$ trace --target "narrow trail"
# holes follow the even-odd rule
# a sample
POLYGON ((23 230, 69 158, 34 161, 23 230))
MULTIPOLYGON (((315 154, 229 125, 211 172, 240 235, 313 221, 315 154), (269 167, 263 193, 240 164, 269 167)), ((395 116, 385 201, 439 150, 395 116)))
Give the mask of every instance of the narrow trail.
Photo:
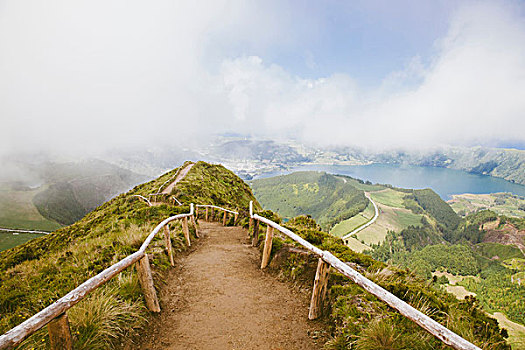
POLYGON ((260 255, 257 249, 247 244, 246 231, 238 227, 224 227, 218 224, 200 221, 201 238, 190 253, 179 260, 175 269, 170 273, 167 284, 162 289, 160 295, 162 312, 148 326, 150 333, 146 334, 139 349, 148 350, 171 349, 322 349, 322 340, 318 344, 307 334, 319 334, 323 328, 321 323, 308 320, 308 297, 295 291, 287 284, 260 270, 260 255))
POLYGON ((166 194, 170 194, 177 183, 183 179, 195 164, 194 163, 190 163, 185 167, 181 170, 173 182, 168 185, 161 193, 166 194))

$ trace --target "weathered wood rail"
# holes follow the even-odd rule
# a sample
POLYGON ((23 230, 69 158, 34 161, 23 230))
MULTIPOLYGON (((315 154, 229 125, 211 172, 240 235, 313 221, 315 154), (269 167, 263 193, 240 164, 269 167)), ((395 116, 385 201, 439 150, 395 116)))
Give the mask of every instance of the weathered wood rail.
POLYGON ((153 312, 160 312, 160 308, 153 282, 149 260, 146 250, 151 242, 159 232, 163 230, 170 262, 174 266, 169 228, 167 226, 171 221, 181 220, 184 236, 188 245, 191 245, 188 223, 189 217, 198 237, 197 227, 194 215, 194 206, 192 202, 189 213, 175 215, 166 219, 157 225, 144 241, 139 250, 116 263, 83 283, 52 304, 25 321, 0 336, 0 349, 12 349, 33 333, 47 325, 50 338, 50 342, 52 350, 67 350, 72 349, 72 341, 66 311, 85 298, 88 294, 106 283, 115 276, 132 265, 136 264, 140 284, 144 295, 147 308, 153 312))
POLYGON ((205 221, 209 221, 210 217, 210 216, 214 218, 215 214, 214 210, 223 211, 222 224, 225 225, 230 215, 234 215, 234 225, 236 225, 238 221, 239 216, 239 212, 223 208, 218 206, 212 205, 196 205, 196 215, 198 218, 199 212, 199 208, 205 208, 205 210, 204 217, 205 221))
POLYGON ((267 228, 265 243, 262 256, 261 269, 264 269, 268 265, 270 257, 272 245, 273 231, 277 230, 301 245, 308 250, 319 257, 310 306, 309 315, 309 319, 314 319, 320 316, 322 306, 326 293, 330 267, 334 267, 333 268, 349 278, 365 290, 383 301, 409 319, 413 321, 441 341, 455 349, 464 350, 481 350, 481 349, 445 327, 386 290, 365 277, 329 252, 321 250, 290 230, 268 219, 253 213, 253 204, 251 201, 249 210, 250 220, 250 225, 255 240, 259 235, 258 230, 259 222, 266 224, 267 228))
POLYGON ((152 204, 149 199, 141 195, 132 195, 129 197, 136 197, 141 199, 147 203, 151 208, 152 204))

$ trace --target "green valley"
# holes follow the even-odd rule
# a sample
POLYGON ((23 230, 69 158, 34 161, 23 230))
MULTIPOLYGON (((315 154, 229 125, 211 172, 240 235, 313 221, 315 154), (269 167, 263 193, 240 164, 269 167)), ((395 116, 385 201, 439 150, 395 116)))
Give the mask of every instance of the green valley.
MULTIPOLYGON (((89 160, 76 163, 45 163, 37 166, 30 164, 17 164, 30 180, 22 181, 7 181, 0 183, 0 228, 52 231, 73 223, 107 200, 141 181, 144 177, 105 162, 97 160, 89 160)), ((38 236, 29 234, 14 235, 10 234, 3 234, 0 250, 9 248, 38 236)))
MULTIPOLYGON (((355 252, 364 252, 381 261, 410 269, 419 276, 462 299, 473 294, 488 313, 498 312, 507 317, 507 321, 525 325, 525 268, 523 251, 525 247, 525 219, 508 217, 478 208, 465 218, 459 217, 449 204, 444 201, 431 189, 414 190, 397 188, 387 185, 371 184, 345 176, 313 172, 299 172, 284 176, 253 181, 254 193, 264 208, 282 212, 282 208, 286 208, 287 199, 296 196, 307 198, 309 202, 320 201, 315 195, 322 193, 323 198, 330 198, 329 187, 323 188, 320 182, 306 186, 321 176, 337 178, 345 185, 350 185, 368 195, 379 208, 379 216, 374 223, 344 241, 355 252), (260 180, 272 186, 259 186, 260 180), (446 273, 448 278, 438 277, 446 273), (448 283, 455 278, 457 283, 448 283), (298 188, 309 194, 303 194, 298 188)), ((333 236, 342 237, 369 222, 375 213, 369 200, 368 205, 356 215, 341 221, 330 227, 330 232, 333 236)), ((308 211, 309 207, 300 207, 298 214, 307 214, 331 223, 333 211, 308 211)), ((520 332, 519 327, 509 327, 515 349, 522 349, 517 342, 520 332)), ((507 207, 518 210, 519 204, 515 196, 504 195, 507 207)), ((493 195, 499 199, 503 195, 493 195)))

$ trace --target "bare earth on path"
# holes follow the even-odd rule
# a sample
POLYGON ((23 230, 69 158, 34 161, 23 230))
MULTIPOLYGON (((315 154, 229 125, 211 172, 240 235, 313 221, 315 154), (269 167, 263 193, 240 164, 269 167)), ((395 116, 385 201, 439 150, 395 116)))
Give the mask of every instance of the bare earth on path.
POLYGON ((323 341, 318 344, 307 334, 316 334, 322 332, 323 328, 321 322, 308 320, 308 297, 292 289, 290 285, 259 269, 260 261, 260 252, 246 243, 246 231, 238 227, 224 227, 218 224, 200 221, 201 238, 191 253, 179 259, 160 295, 162 312, 151 321, 147 328, 149 332, 143 339, 143 343, 139 348, 144 350, 175 349, 321 349, 323 341))
POLYGON ((195 164, 191 163, 185 166, 176 177, 174 181, 167 186, 161 193, 166 194, 170 194, 177 183, 183 179, 195 164))

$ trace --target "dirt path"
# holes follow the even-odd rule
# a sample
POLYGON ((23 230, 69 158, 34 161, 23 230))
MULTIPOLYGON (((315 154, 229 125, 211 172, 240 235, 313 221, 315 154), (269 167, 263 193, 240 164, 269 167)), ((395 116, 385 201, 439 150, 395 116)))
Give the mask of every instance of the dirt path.
POLYGON ((195 164, 194 163, 190 163, 179 172, 174 181, 167 186, 161 193, 166 194, 170 194, 177 183, 183 179, 195 164))
POLYGON ((173 349, 320 349, 323 344, 317 344, 307 334, 316 334, 323 329, 320 323, 308 321, 308 301, 306 296, 296 292, 287 284, 264 272, 259 269, 260 253, 246 243, 246 231, 237 227, 223 227, 214 223, 201 222, 200 229, 203 235, 193 252, 179 260, 175 269, 170 273, 169 280, 161 294, 161 306, 163 310, 147 327, 153 331, 147 335, 140 349, 146 350, 173 349))

